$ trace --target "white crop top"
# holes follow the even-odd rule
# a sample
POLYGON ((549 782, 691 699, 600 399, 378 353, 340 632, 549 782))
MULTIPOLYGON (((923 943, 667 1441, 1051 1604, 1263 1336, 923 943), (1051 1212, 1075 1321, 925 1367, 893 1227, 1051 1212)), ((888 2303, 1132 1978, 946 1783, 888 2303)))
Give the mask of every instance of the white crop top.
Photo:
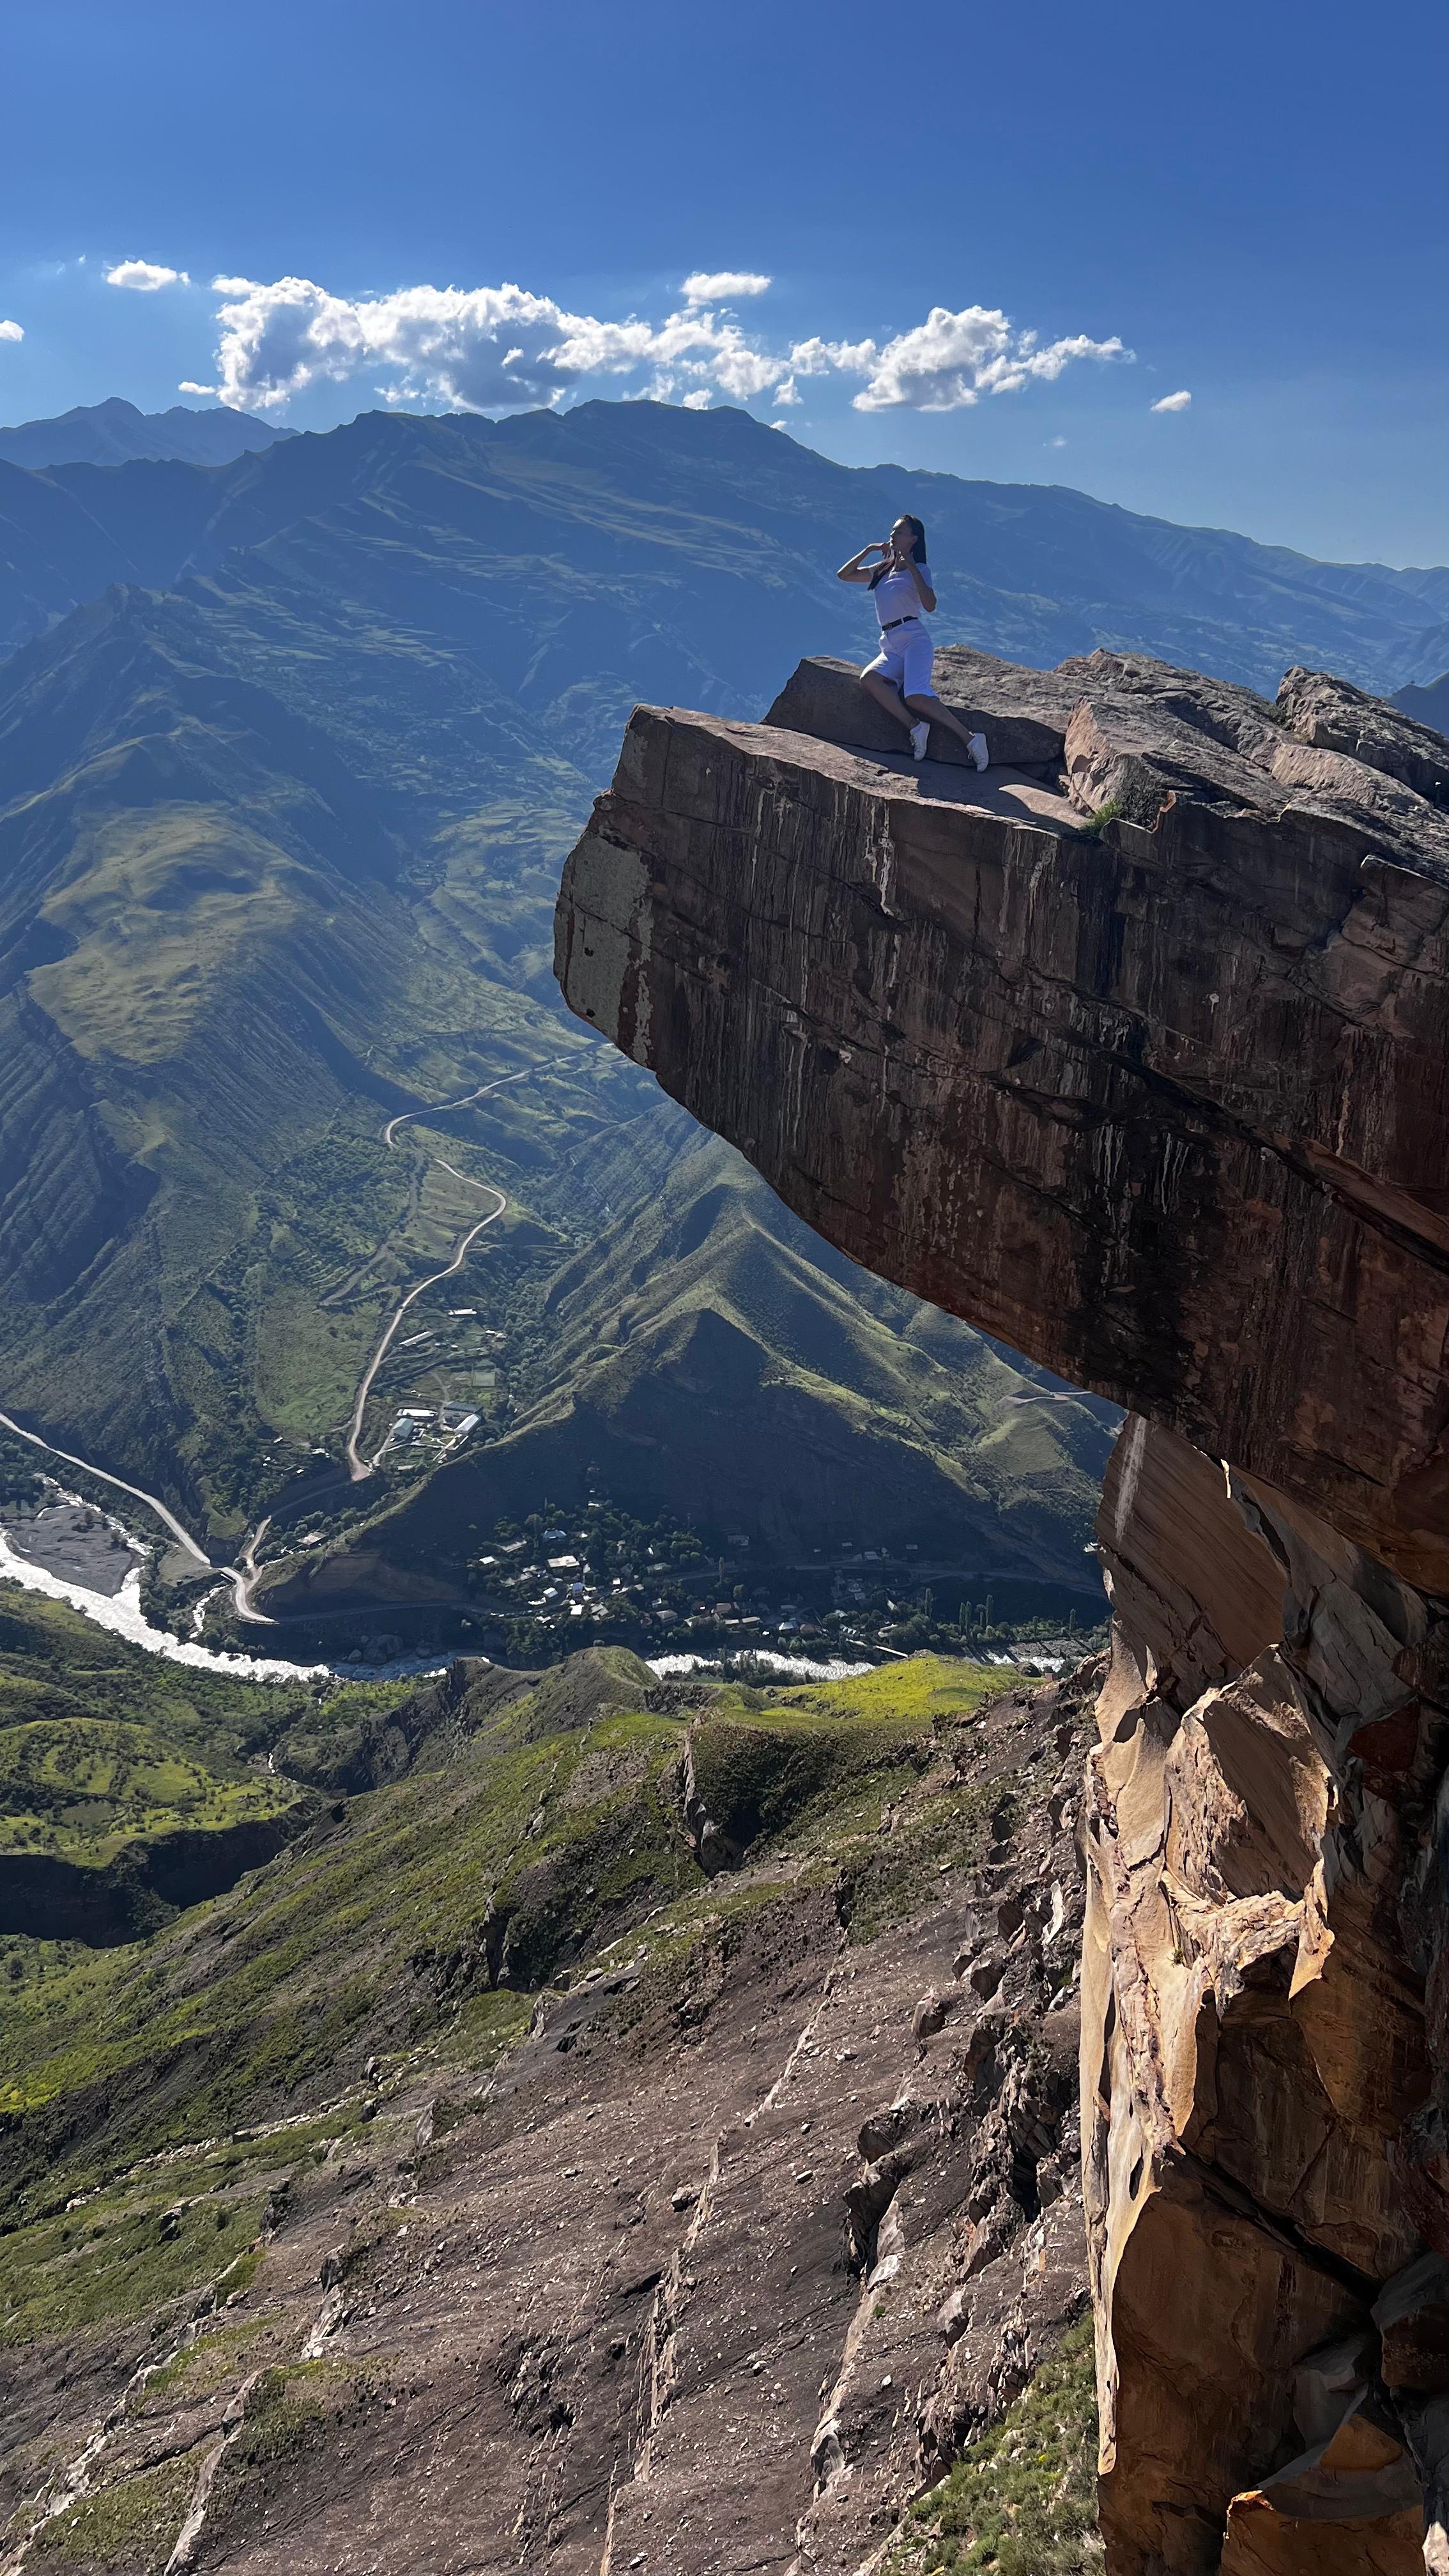
MULTIPOLYGON (((882 628, 904 617, 912 616, 921 619, 925 615, 911 573, 904 569, 896 569, 885 575, 875 587, 872 596, 880 624, 882 628)), ((927 588, 934 590, 928 565, 920 564, 916 567, 927 588)))

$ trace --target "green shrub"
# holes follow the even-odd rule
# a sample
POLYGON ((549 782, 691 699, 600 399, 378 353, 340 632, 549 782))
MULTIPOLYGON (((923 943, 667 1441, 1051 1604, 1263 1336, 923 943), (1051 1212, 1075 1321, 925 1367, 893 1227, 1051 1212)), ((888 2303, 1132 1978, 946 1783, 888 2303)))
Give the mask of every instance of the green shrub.
POLYGON ((1078 828, 1084 837, 1100 838, 1110 823, 1122 815, 1124 809, 1121 800, 1111 799, 1106 802, 1090 816, 1084 820, 1078 828))
POLYGON ((218 2235, 216 2202, 190 2206, 168 2224, 164 2203, 138 2210, 98 2201, 79 2211, 20 2227, 0 2239, 0 2346, 27 2343, 40 2336, 64 2334, 107 2319, 138 2319, 227 2266, 229 2288, 244 2287, 257 2266, 249 2253, 234 2267, 230 2248, 247 2246, 261 2225, 263 2201, 253 2199, 230 2204, 232 2223, 225 2236, 218 2235))
POLYGON ((892 2576, 1018 2576, 1096 2576, 1103 2556, 1096 2528, 1096 2413, 1092 2323, 1090 2316, 1074 2326, 998 2424, 988 2428, 937 2486, 917 2502, 894 2559, 892 2576))

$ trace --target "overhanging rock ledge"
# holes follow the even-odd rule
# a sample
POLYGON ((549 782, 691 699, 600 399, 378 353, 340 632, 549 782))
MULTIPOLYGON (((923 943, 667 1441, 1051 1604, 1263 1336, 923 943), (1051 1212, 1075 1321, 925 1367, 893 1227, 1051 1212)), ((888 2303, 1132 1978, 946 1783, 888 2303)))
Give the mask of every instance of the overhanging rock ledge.
POLYGON ((1449 745, 1328 675, 1290 672, 1275 703, 1141 658, 1100 653, 1043 674, 948 650, 937 686, 1016 763, 979 780, 946 757, 914 768, 875 733, 844 665, 804 663, 762 725, 641 707, 563 881, 556 966, 568 1001, 752 1160, 789 1204, 852 1257, 1130 1408, 1098 1523, 1116 1625, 1088 1794, 1091 1895, 1083 1969, 1083 2155, 1102 2400, 1102 2516, 1110 2569, 1138 2576, 1449 2567, 1449 1795, 1440 1795, 1449 1736, 1449 1011, 1449 745))

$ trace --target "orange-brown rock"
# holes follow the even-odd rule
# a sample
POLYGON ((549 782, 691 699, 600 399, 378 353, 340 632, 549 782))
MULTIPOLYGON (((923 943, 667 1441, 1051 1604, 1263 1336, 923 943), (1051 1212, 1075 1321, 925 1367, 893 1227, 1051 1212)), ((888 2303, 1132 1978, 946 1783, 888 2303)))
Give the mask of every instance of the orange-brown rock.
POLYGON ((792 1206, 852 1256, 1133 1409, 1110 1471, 1098 1533, 1115 1626, 1086 1806, 1090 1893, 1083 1973, 1083 2160, 1102 2410, 1102 2522, 1112 2576, 1449 2571, 1449 1790, 1439 1794, 1449 1742, 1449 834, 1433 736, 1320 674, 1290 673, 1277 707, 1191 674, 1104 653, 1041 675, 943 654, 942 694, 1026 766, 982 778, 932 759, 916 770, 878 741, 841 666, 803 665, 762 727, 642 708, 563 883, 557 965, 568 1000, 753 1160, 792 1206))
POLYGON ((615 780, 569 863, 560 900, 558 970, 568 999, 761 1168, 791 1205, 852 1256, 1299 1498, 1411 1580, 1449 1592, 1449 1400, 1442 1357, 1449 1320, 1449 1059, 1444 1002, 1449 946, 1449 824, 1397 782, 1394 796, 1422 808, 1423 866, 1404 866, 1402 817, 1333 801, 1290 804, 1272 774, 1144 695, 1101 690, 1070 718, 1078 793, 1135 809, 1090 838, 1003 782, 928 763, 919 771, 777 728, 640 708, 632 719, 615 780))

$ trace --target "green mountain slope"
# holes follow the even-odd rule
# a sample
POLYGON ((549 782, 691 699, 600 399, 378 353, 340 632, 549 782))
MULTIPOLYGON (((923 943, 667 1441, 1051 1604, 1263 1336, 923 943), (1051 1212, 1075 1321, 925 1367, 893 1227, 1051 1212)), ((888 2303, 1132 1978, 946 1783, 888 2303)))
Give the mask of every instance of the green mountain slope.
MULTIPOLYGON (((817 2483, 809 2457, 824 2393, 850 2409, 854 2565, 919 2486, 916 2420, 877 2393, 902 2386, 952 2402, 962 2441, 996 2417, 1082 2305, 1074 2130, 1072 1957, 1081 1906, 1069 1800, 1086 1740, 1089 1675, 1044 1692, 998 1692, 981 1668, 923 1657, 849 1684, 794 1690, 661 1689, 628 1654, 589 1653, 540 1677, 461 1664, 430 1694, 411 1767, 372 1792, 335 1800, 271 1863, 149 1941, 98 1953, 61 1943, 0 1942, 8 2009, 0 2035, 0 2387, 0 2529, 16 2570, 162 2576, 169 2563, 302 2570, 544 2566, 588 2576, 621 2533, 690 2576, 717 2569, 726 2505, 733 2556, 784 2560, 817 2483), (966 2272, 976 2333, 943 2340, 936 2314, 966 2272), (683 2432, 681 2506, 662 2511, 661 2445, 683 2432), (1009 1952, 982 1933, 1000 1913, 1015 1926, 1009 1952)), ((1029 2501, 1046 2501, 1057 2428, 1036 2405, 1029 2501)))
POLYGON ((220 663, 205 622, 191 606, 120 593, 70 621, 0 675, 0 939, 9 967, 0 1012, 0 1099, 4 1136, 0 1363, 11 1400, 57 1431, 228 1515, 249 1506, 270 1418, 259 1390, 309 1364, 317 1373, 311 1399, 288 1398, 314 1437, 346 1403, 384 1292, 378 1284, 345 1319, 318 1326, 312 1363, 289 1358, 295 1310, 412 1221, 405 1172, 387 1168, 377 1137, 386 1110, 459 1089, 570 1045, 525 999, 485 983, 423 935, 405 889, 397 814, 361 788, 326 737, 220 663))
MULTIPOLYGON (((321 1814, 311 1830, 224 1899, 188 1913, 148 1946, 99 1951, 28 1943, 8 1949, 9 2012, 0 2048, 0 2188, 29 2216, 144 2156, 237 2124, 324 2109, 359 2085, 371 2057, 482 2066, 526 2024, 537 1988, 709 1880, 696 1849, 706 1814, 721 1859, 758 1859, 789 1840, 796 1863, 818 1849, 837 1870, 844 1836, 875 1829, 882 1800, 909 1787, 929 1765, 934 1730, 959 1722, 1001 1686, 990 1669, 925 1657, 855 1682, 775 1691, 703 1690, 690 1729, 692 1788, 681 1777, 688 1714, 648 1708, 661 1695, 649 1669, 624 1649, 595 1649, 542 1676, 464 1663, 425 1693, 418 1756, 400 1779, 321 1814)), ((936 1861, 906 1837, 874 1867, 921 1886, 936 1861)), ((952 1819, 942 1798, 931 1844, 949 1840, 952 1819)), ((360 2096, 331 2125, 355 2127, 360 2096)))
MULTIPOLYGON (((316 1804, 293 1777, 269 1769, 262 1747, 319 1724, 312 1691, 300 1681, 295 1692, 186 1669, 104 1633, 64 1605, 0 1583, 0 1933, 107 1943, 132 1940, 266 1860, 306 1823, 316 1804)), ((394 1691, 342 1690, 327 1702, 328 1728, 345 1736, 377 1699, 405 1697, 394 1691)))
MULTIPOLYGON (((549 962, 557 870, 588 805, 587 767, 639 685, 726 699, 774 660, 754 613, 755 553, 732 521, 700 517, 701 460, 667 411, 642 425, 662 446, 657 492, 645 503, 606 477, 607 443, 642 435, 598 406, 590 470, 538 425, 511 440, 509 486, 488 424, 366 421, 334 442, 298 439, 226 472, 225 531, 258 539, 168 596, 123 587, 79 610, 0 667, 0 1388, 5 1404, 64 1445, 162 1494, 228 1555, 263 1513, 344 1512, 346 1546, 280 1575, 281 1605, 445 1597, 469 1525, 581 1494, 591 1474, 634 1512, 745 1523, 786 1553, 850 1534, 867 1501, 878 1536, 935 1535, 968 1564, 1080 1582, 1102 1427, 1022 1408, 1023 1381, 959 1326, 917 1343, 918 1310, 834 1261, 735 1160, 661 1101, 654 1084, 561 1014, 549 962), (398 1331, 359 1432, 371 1458, 401 1403, 451 1403, 485 1418, 433 1501, 396 1470, 353 1489, 342 1465, 358 1384, 397 1301, 448 1259, 499 1194, 501 1218, 398 1331), (687 620, 709 628, 714 664, 685 655, 687 620)), ((136 468, 157 511, 165 478, 192 469, 136 468)), ((744 505, 738 473, 722 477, 716 511, 744 505)), ((114 517, 133 474, 98 477, 114 517)), ((815 596, 797 584, 800 633, 816 630, 815 596)), ((842 594, 814 566, 809 580, 835 617, 842 594)))
MULTIPOLYGON (((268 1575, 258 1603, 274 1615, 297 1618, 378 1597, 385 1579, 412 1576, 419 1598, 459 1596, 496 1520, 525 1516, 542 1498, 567 1518, 597 1489, 642 1519, 698 1520, 745 1535, 757 1561, 877 1545, 954 1558, 987 1583, 1004 1574, 1081 1584, 1082 1550, 1117 1416, 1092 1398, 1043 1393, 1049 1382, 952 1319, 858 1273, 759 1187, 737 1156, 680 1119, 681 1147, 652 1195, 619 1222, 600 1222, 574 1254, 516 1297, 507 1349, 513 1404, 508 1428, 486 1446, 470 1446, 335 1547, 285 1559, 268 1575)), ((451 1291, 442 1289, 412 1313, 439 1336, 405 1354, 388 1378, 391 1403, 438 1399, 436 1372, 451 1291)), ((594 1152, 592 1205, 600 1218, 615 1156, 594 1152)))

